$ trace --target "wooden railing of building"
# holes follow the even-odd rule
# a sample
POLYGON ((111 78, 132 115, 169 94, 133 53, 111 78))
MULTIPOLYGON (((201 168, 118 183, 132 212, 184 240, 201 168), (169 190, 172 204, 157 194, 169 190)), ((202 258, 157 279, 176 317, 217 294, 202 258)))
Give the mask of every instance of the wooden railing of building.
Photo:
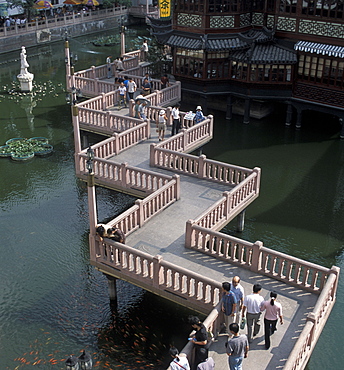
MULTIPOLYGON (((260 183, 260 168, 249 169, 211 160, 202 155, 198 157, 184 153, 198 143, 212 138, 213 119, 210 115, 205 121, 185 129, 180 133, 159 144, 152 144, 150 148, 150 164, 186 175, 192 176, 228 185, 229 191, 223 193, 223 197, 195 219, 186 221, 185 246, 261 274, 266 275, 304 290, 319 294, 318 300, 313 312, 308 315, 306 324, 286 364, 285 369, 302 370, 306 364, 335 301, 339 272, 339 268, 335 267, 329 269, 264 247, 262 242, 251 243, 219 232, 221 228, 246 207, 259 195, 260 183)), ((220 283, 163 260, 161 256, 153 256, 123 244, 106 239, 102 243, 96 235, 90 242, 90 263, 106 274, 123 279, 150 291, 181 304, 188 302, 188 306, 204 313, 211 312, 205 322, 206 327, 216 334, 222 321, 220 309, 220 283)), ((109 226, 121 228, 127 236, 138 229, 160 212, 180 198, 180 182, 179 175, 168 176, 107 160, 113 156, 150 136, 147 122, 140 123, 128 116, 122 121, 118 118, 113 118, 111 123, 117 130, 126 129, 115 136, 93 146, 96 154, 94 162, 96 183, 129 192, 136 188, 138 197, 146 196, 136 201, 134 206, 109 222, 109 226)), ((99 127, 112 127, 107 123, 108 112, 104 115, 104 108, 115 101, 116 93, 110 92, 77 105, 80 113, 80 120, 98 130, 99 127)), ((75 154, 77 175, 83 179, 87 178, 86 159, 86 149, 75 154)), ((189 343, 183 350, 192 361, 193 351, 189 343)), ((154 107, 150 114, 154 115, 159 107, 154 107)), ((78 141, 76 148, 82 147, 78 141)), ((73 120, 75 126, 79 120, 73 120)))

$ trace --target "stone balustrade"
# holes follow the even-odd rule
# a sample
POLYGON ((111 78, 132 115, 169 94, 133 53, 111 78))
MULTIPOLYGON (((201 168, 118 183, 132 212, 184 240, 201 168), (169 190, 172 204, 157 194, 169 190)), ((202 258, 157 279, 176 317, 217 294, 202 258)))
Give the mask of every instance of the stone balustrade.
POLYGON ((98 240, 96 244, 94 254, 91 255, 91 262, 97 265, 102 264, 104 268, 108 267, 116 274, 116 270, 122 279, 124 277, 129 280, 139 281, 147 287, 146 289, 153 291, 157 289, 161 292, 169 292, 175 295, 181 299, 187 299, 190 306, 206 311, 218 305, 221 299, 221 283, 179 266, 163 260, 161 256, 154 256, 123 244, 112 241, 108 239, 104 239, 103 243, 98 240))
POLYGON ((119 7, 107 8, 93 11, 85 12, 73 12, 70 14, 62 14, 58 16, 54 17, 47 17, 44 19, 33 19, 22 24, 18 25, 14 24, 9 27, 0 27, 0 38, 5 37, 23 34, 27 34, 29 32, 48 29, 58 27, 83 23, 86 21, 90 22, 99 20, 116 15, 128 14, 127 8, 123 6, 117 6, 119 7))
POLYGON ((328 277, 331 273, 331 269, 326 268, 283 253, 264 247, 262 242, 258 241, 253 243, 216 231, 210 230, 211 223, 204 226, 198 225, 194 222, 190 220, 187 222, 186 241, 188 247, 236 265, 247 268, 254 272, 265 275, 314 293, 318 293, 322 291, 328 277))
POLYGON ((305 368, 312 352, 315 346, 333 306, 335 299, 340 269, 334 265, 329 272, 325 283, 315 306, 312 312, 308 314, 305 325, 299 337, 292 350, 284 367, 284 370, 301 370, 305 368))

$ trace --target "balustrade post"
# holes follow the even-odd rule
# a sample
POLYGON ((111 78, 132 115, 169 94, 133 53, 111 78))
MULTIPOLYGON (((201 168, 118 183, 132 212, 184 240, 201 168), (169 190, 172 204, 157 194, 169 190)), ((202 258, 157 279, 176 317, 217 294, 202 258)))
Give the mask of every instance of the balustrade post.
POLYGON ((175 199, 178 200, 180 199, 180 176, 176 174, 175 174, 171 177, 174 178, 176 182, 175 186, 175 190, 174 195, 175 199))
POLYGON ((314 344, 314 340, 315 334, 317 328, 317 324, 316 315, 315 316, 314 312, 310 312, 307 316, 306 322, 307 321, 309 321, 313 323, 313 325, 309 338, 309 342, 308 344, 310 348, 312 348, 312 344, 314 344))
POLYGON ((107 111, 106 114, 106 127, 110 129, 111 127, 111 115, 109 111, 107 111))
POLYGON ((334 302, 336 295, 336 294, 338 283, 340 268, 336 266, 332 266, 330 272, 330 274, 334 274, 336 275, 336 279, 331 292, 331 297, 334 302))
POLYGON ((94 80, 94 93, 96 96, 100 95, 99 88, 99 80, 100 79, 96 78, 94 80))
POLYGON ((96 67, 95 66, 91 66, 92 74, 93 75, 92 79, 96 79, 96 67))
POLYGON ((161 262, 163 259, 161 255, 157 255, 153 257, 153 287, 158 288, 159 288, 161 275, 161 262))
POLYGON ((143 200, 139 199, 135 201, 135 206, 136 204, 139 208, 138 213, 138 224, 140 228, 144 225, 144 215, 143 200))
POLYGON ((231 195, 229 191, 226 191, 222 193, 222 196, 226 198, 225 205, 225 217, 228 218, 230 214, 231 208, 230 201, 231 199, 230 195, 231 195))
POLYGON ((182 151, 186 151, 187 147, 187 129, 183 129, 179 131, 183 133, 182 138, 182 151))
POLYGON ((253 172, 255 172, 257 174, 255 184, 255 190, 256 194, 259 194, 260 188, 261 171, 261 168, 257 167, 254 167, 253 172))
POLYGON ((150 126, 151 120, 149 119, 147 119, 146 124, 146 137, 147 139, 151 138, 151 124, 150 126))
POLYGON ((191 248, 193 247, 195 242, 194 239, 194 234, 193 227, 194 221, 190 219, 186 222, 185 241, 185 247, 187 248, 191 248))
POLYGON ((125 189, 127 186, 127 169, 128 163, 122 163, 121 166, 120 170, 121 178, 120 177, 121 183, 121 187, 125 189))
POLYGON ((107 108, 105 93, 103 93, 105 92, 101 93, 102 109, 104 112, 107 108))
POLYGON ((156 150, 157 144, 154 143, 150 145, 150 167, 155 167, 156 165, 156 158, 155 160, 156 150))
POLYGON ((214 123, 213 124, 214 119, 213 115, 209 115, 206 117, 210 120, 209 123, 209 135, 212 139, 213 135, 213 131, 214 123))
POLYGON ((114 141, 114 154, 117 155, 119 154, 120 150, 119 137, 119 133, 113 133, 114 141))
POLYGON ((251 263, 250 270, 256 272, 260 272, 261 268, 261 264, 262 254, 261 249, 263 246, 263 242, 259 241, 256 241, 253 245, 252 259, 251 263))
POLYGON ((172 107, 168 107, 166 108, 167 124, 170 126, 172 126, 172 107))
POLYGON ((74 136, 74 142, 75 148, 74 150, 76 173, 80 173, 80 163, 77 157, 81 151, 81 141, 79 124, 78 107, 75 105, 73 105, 72 110, 72 117, 74 136))
POLYGON ((198 178, 199 178, 203 179, 205 176, 205 166, 206 156, 203 154, 199 156, 198 161, 198 178))
POLYGON ((135 117, 135 114, 134 109, 135 103, 134 99, 130 99, 129 102, 129 117, 135 117))

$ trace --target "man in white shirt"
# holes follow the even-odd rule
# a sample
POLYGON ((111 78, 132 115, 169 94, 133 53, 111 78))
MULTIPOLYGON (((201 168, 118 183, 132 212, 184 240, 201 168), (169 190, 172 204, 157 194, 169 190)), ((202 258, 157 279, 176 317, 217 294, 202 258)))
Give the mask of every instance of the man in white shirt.
POLYGON ((179 131, 181 126, 180 120, 180 116, 179 109, 180 105, 178 103, 173 107, 172 112, 172 117, 173 121, 172 126, 172 131, 171 136, 178 134, 179 131))
POLYGON ((251 343, 253 339, 253 336, 255 336, 259 333, 260 327, 260 319, 261 315, 260 306, 264 299, 260 294, 262 288, 260 284, 253 284, 253 293, 245 297, 244 300, 242 312, 242 318, 247 310, 246 316, 247 322, 247 335, 249 343, 251 343), (253 333, 251 332, 253 328, 253 333))
POLYGON ((143 42, 141 49, 142 54, 141 61, 147 61, 148 51, 148 44, 146 38, 143 42))
POLYGON ((136 83, 133 79, 132 77, 129 78, 128 87, 128 91, 129 99, 134 99, 134 94, 137 88, 137 84, 136 83))
POLYGON ((112 67, 111 62, 112 64, 111 57, 112 56, 108 56, 106 59, 107 69, 107 77, 108 79, 112 77, 112 67))

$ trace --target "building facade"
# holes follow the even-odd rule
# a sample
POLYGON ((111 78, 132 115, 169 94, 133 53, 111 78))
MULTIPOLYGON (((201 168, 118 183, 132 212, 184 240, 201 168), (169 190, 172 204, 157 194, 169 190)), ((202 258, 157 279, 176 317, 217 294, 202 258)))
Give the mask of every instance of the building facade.
POLYGON ((301 127, 302 111, 307 109, 320 110, 337 116, 340 120, 344 114, 343 84, 344 48, 344 0, 255 0, 179 0, 174 2, 171 19, 166 20, 160 19, 152 22, 153 31, 158 41, 170 46, 173 54, 173 73, 177 79, 183 81, 183 87, 186 91, 200 92, 204 96, 220 94, 227 97, 227 108, 229 117, 233 98, 239 98, 245 101, 245 119, 247 122, 251 102, 279 100, 287 104, 287 112, 286 123, 290 125, 292 113, 296 112, 296 125, 301 127))

